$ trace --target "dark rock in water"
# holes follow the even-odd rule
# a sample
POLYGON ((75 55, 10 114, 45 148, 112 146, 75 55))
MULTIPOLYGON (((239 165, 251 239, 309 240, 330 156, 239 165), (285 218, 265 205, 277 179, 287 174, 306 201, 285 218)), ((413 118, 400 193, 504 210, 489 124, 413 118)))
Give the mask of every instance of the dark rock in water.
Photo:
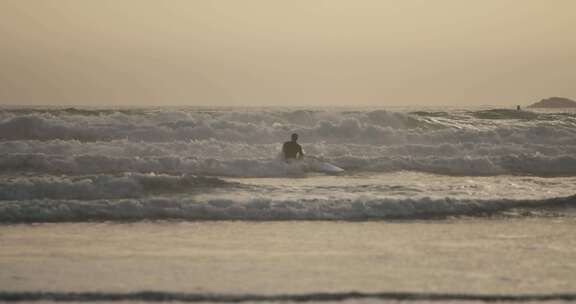
POLYGON ((529 108, 571 108, 576 107, 576 101, 571 100, 567 98, 557 97, 550 97, 552 98, 544 99, 542 100, 529 106, 529 108))

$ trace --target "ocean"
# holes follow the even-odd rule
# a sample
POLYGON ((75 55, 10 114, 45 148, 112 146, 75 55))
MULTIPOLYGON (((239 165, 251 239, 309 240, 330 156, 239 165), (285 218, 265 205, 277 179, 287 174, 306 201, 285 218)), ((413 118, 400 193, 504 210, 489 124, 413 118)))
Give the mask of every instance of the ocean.
POLYGON ((222 108, 200 107, 96 108, 74 107, 2 107, 0 113, 0 301, 130 302, 347 302, 356 303, 391 302, 574 301, 576 284, 576 111, 519 111, 485 106, 472 108, 426 107, 370 108, 222 108), (306 157, 302 162, 286 163, 280 159, 281 145, 297 132, 306 157), (322 169, 323 163, 341 167, 345 172, 328 172, 322 169))

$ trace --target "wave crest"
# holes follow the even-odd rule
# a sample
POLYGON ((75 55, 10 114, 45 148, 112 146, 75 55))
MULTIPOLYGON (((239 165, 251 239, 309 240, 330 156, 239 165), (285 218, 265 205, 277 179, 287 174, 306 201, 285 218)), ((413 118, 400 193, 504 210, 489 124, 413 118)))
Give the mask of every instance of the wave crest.
POLYGON ((380 144, 437 142, 438 139, 454 141, 465 137, 473 141, 480 139, 489 142, 508 139, 506 135, 518 135, 531 142, 555 142, 559 137, 539 136, 537 130, 542 129, 557 135, 574 135, 576 120, 573 115, 547 114, 498 109, 469 112, 394 112, 382 110, 362 111, 291 111, 271 110, 239 111, 133 110, 129 111, 105 110, 64 109, 47 111, 34 110, 26 112, 5 110, 0 112, 0 140, 52 140, 56 139, 71 140, 75 139, 85 142, 125 139, 136 141, 161 142, 212 139, 223 141, 256 143, 273 143, 288 137, 291 132, 301 133, 302 140, 313 142, 322 141, 326 142, 380 144), (536 131, 531 137, 524 133, 536 131), (513 134, 505 134, 509 129, 513 134))
POLYGON ((521 210, 516 215, 537 214, 555 208, 576 207, 576 196, 536 200, 512 200, 508 199, 490 200, 481 200, 433 199, 429 198, 411 199, 378 198, 374 199, 334 200, 311 199, 289 200, 280 200, 261 198, 242 200, 218 199, 196 200, 192 198, 168 198, 156 197, 141 199, 99 200, 40 200, 18 201, 0 201, 0 222, 9 223, 50 222, 118 221, 153 220, 238 220, 261 221, 296 220, 343 220, 356 221, 360 220, 415 219, 432 219, 458 216, 479 217, 521 210))
POLYGON ((473 111, 441 111, 395 112, 382 110, 332 111, 328 110, 244 109, 229 110, 191 109, 143 109, 133 110, 68 108, 64 109, 0 110, 0 170, 8 171, 77 174, 113 174, 126 172, 236 176, 287 176, 287 171, 274 160, 282 143, 293 132, 299 133, 306 154, 318 156, 350 171, 388 172, 406 170, 443 174, 466 175, 530 174, 542 176, 576 175, 576 115, 569 113, 538 113, 501 109, 473 111))
POLYGON ((132 174, 110 175, 75 176, 56 176, 13 177, 6 181, 0 181, 0 201, 5 200, 60 199, 66 200, 71 199, 84 200, 126 198, 137 198, 153 194, 172 193, 187 193, 199 190, 205 191, 214 188, 237 186, 239 185, 216 178, 191 176, 185 175, 177 176, 150 174, 132 174))
MULTIPOLYGON (((315 172, 312 162, 301 165, 288 165, 276 159, 222 159, 170 156, 158 157, 118 157, 98 155, 88 155, 66 156, 39 154, 10 154, 0 156, 0 170, 16 172, 33 172, 51 174, 120 174, 125 172, 181 175, 185 174, 203 176, 252 177, 277 177, 300 176, 310 172, 315 172)), ((519 154, 519 155, 473 156, 410 156, 362 157, 346 156, 319 158, 351 172, 367 172, 382 173, 404 171, 412 171, 446 175, 467 176, 514 175, 557 176, 576 176, 576 157, 569 155, 552 156, 519 154)))

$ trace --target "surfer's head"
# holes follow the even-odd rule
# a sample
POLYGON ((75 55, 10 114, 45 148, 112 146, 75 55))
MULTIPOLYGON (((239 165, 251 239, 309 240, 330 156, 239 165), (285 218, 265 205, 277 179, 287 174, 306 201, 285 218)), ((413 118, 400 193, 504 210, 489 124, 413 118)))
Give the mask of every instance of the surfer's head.
POLYGON ((291 140, 295 142, 296 141, 298 140, 298 134, 294 133, 291 135, 291 140))

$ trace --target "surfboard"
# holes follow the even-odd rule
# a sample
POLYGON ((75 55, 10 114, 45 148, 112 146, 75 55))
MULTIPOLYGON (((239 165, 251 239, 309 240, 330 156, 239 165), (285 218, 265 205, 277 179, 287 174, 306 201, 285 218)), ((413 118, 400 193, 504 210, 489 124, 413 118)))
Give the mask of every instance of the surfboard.
POLYGON ((305 159, 299 160, 294 159, 287 161, 281 160, 283 155, 279 154, 278 159, 284 164, 285 168, 289 174, 299 173, 303 173, 303 171, 322 173, 332 175, 339 174, 345 172, 345 170, 339 167, 328 162, 324 161, 320 158, 313 156, 306 155, 305 159))
POLYGON ((314 171, 315 171, 327 174, 336 174, 343 173, 345 170, 339 167, 334 165, 327 162, 316 162, 313 167, 314 171))

